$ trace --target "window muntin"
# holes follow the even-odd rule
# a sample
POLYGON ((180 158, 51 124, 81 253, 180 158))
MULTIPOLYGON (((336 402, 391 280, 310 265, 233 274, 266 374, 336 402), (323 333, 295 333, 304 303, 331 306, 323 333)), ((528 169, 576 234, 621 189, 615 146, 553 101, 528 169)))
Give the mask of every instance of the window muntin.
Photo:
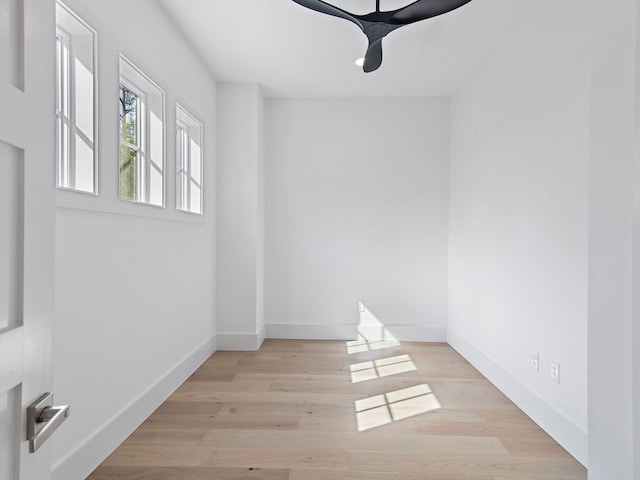
POLYGON ((164 207, 164 93, 159 87, 121 54, 120 65, 119 116, 120 120, 119 153, 119 186, 120 198, 123 200, 164 207))
POLYGON ((56 159, 56 187, 95 194, 97 190, 96 104, 96 33, 85 23, 59 1, 56 5, 56 136, 57 140, 56 159))
POLYGON ((203 213, 202 156, 202 125, 180 105, 176 105, 176 194, 176 206, 178 210, 199 214, 203 213))

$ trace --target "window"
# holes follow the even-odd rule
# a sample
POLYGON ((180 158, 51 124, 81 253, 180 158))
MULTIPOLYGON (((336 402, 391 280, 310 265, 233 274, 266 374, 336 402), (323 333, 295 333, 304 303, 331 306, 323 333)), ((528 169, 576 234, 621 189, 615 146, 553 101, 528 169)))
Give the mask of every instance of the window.
POLYGON ((159 206, 164 206, 164 92, 152 81, 125 58, 120 56, 119 116, 120 120, 119 155, 119 196, 123 200, 159 206))
POLYGON ((176 163, 177 171, 176 192, 177 196, 176 201, 177 209, 191 213, 202 214, 203 210, 202 169, 202 125, 180 105, 176 105, 177 136, 176 141, 176 163))
POLYGON ((96 51, 96 33, 64 5, 57 2, 56 7, 56 127, 57 141, 56 164, 56 187, 90 193, 97 193, 97 162, 95 105, 96 75, 95 63, 96 51))

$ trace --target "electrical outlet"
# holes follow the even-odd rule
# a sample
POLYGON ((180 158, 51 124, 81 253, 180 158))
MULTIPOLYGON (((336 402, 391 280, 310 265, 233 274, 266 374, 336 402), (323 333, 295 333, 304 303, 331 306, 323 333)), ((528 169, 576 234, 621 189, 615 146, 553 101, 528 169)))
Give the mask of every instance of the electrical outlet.
POLYGON ((533 369, 537 371, 539 371, 539 353, 537 352, 532 352, 530 359, 530 364, 533 369))
POLYGON ((552 380, 556 383, 560 384, 560 365, 556 363, 552 362, 551 365, 550 372, 550 376, 552 380))

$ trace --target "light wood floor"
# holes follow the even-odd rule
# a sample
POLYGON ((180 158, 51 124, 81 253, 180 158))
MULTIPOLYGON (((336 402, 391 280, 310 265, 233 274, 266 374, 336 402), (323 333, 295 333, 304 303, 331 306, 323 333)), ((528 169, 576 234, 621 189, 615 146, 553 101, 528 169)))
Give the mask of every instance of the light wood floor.
POLYGON ((405 343, 401 345, 359 342, 337 342, 266 340, 259 352, 217 352, 92 474, 89 480, 335 480, 575 480, 587 478, 586 470, 451 348, 444 344, 405 343))

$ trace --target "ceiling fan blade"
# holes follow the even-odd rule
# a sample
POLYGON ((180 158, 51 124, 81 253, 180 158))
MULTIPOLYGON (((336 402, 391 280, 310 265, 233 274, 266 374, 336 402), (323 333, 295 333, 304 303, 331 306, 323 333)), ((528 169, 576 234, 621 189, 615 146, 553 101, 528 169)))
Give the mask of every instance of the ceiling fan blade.
POLYGON ((326 14, 345 19, 354 23, 360 28, 363 29, 363 25, 355 16, 348 12, 325 2, 321 0, 292 0, 296 3, 307 8, 326 14))
POLYGON ((389 23, 398 24, 408 24, 434 17, 454 10, 470 2, 472 0, 418 0, 413 3, 397 10, 390 16, 389 23))
POLYGON ((368 73, 372 72, 376 70, 380 67, 383 58, 382 49, 382 39, 379 39, 371 42, 365 55, 363 67, 364 72, 368 73))

